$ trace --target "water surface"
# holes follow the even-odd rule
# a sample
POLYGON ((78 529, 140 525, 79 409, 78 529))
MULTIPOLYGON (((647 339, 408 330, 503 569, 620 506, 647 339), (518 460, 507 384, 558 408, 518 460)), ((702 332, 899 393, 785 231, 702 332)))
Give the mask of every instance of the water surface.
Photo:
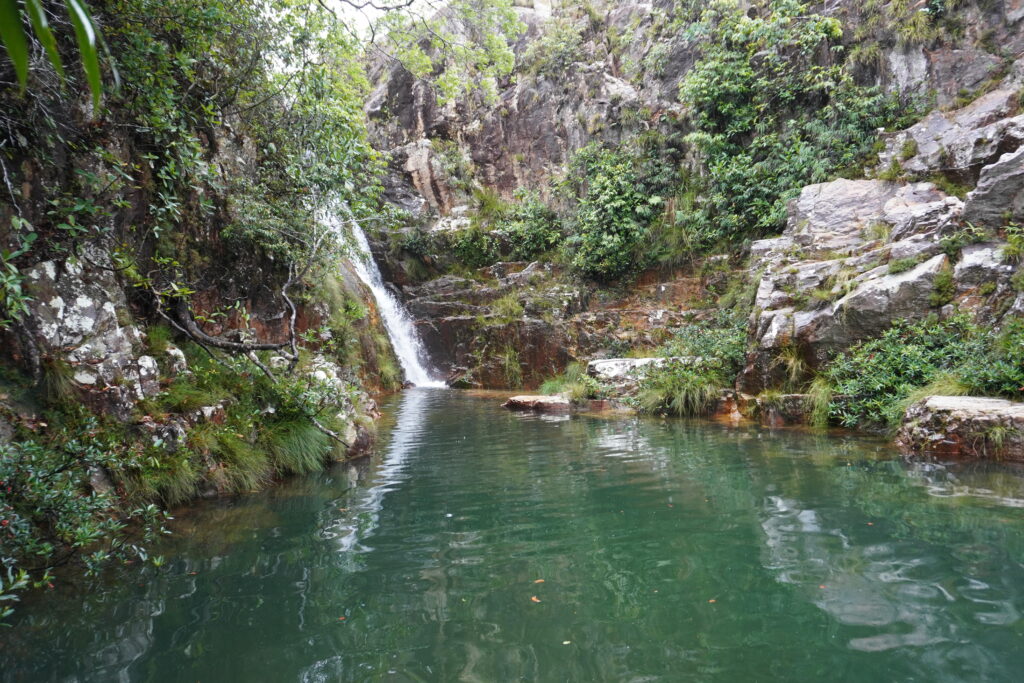
POLYGON ((905 463, 882 441, 669 420, 537 417, 503 412, 497 401, 444 390, 415 389, 395 398, 381 427, 381 455, 354 467, 290 481, 270 492, 207 504, 178 516, 175 535, 159 551, 169 558, 164 568, 130 568, 51 592, 22 605, 13 628, 0 631, 0 678, 6 681, 779 681, 1019 681, 1024 666, 1024 482, 1019 472, 1008 467, 905 463))

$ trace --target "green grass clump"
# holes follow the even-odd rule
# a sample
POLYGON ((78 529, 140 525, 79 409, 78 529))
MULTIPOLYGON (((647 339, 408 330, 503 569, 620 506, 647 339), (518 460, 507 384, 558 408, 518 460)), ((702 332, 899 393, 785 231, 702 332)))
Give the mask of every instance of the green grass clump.
POLYGON ((914 257, 903 258, 895 261, 890 261, 888 267, 888 274, 899 274, 910 270, 918 264, 918 259, 914 257))
POLYGON ((937 273, 933 284, 933 288, 929 298, 929 304, 933 307, 940 307, 952 302, 955 295, 955 285, 952 270, 947 268, 937 273))
POLYGON ((147 328, 146 335, 147 346, 150 353, 155 356, 160 356, 165 354, 172 341, 173 335, 172 329, 166 325, 154 325, 147 328))
POLYGON ((522 367, 519 355, 515 348, 511 346, 506 346, 498 355, 498 360, 508 388, 519 388, 523 383, 522 367))
POLYGON ((745 358, 746 318, 741 309, 735 310, 721 310, 710 320, 690 323, 674 330, 673 335, 658 351, 659 355, 670 359, 661 366, 649 369, 641 382, 637 400, 640 410, 650 413, 663 413, 687 416, 703 414, 712 407, 722 388, 731 386, 745 358))
POLYGON ((900 158, 905 161, 910 159, 917 155, 918 151, 918 143, 914 138, 908 137, 902 144, 900 152, 900 158))
POLYGON ((586 374, 586 367, 579 363, 570 363, 562 374, 544 381, 540 388, 541 393, 548 395, 564 394, 574 403, 581 403, 587 400, 598 398, 602 392, 599 382, 594 378, 586 374))
POLYGON ((724 385, 723 379, 717 372, 709 371, 705 368, 690 366, 678 360, 670 360, 662 366, 650 370, 643 380, 638 397, 638 405, 643 412, 672 414, 679 416, 695 416, 704 414, 710 410, 724 385))
POLYGON ((259 442, 271 456, 271 461, 276 470, 281 473, 306 473, 321 469, 330 451, 330 438, 315 427, 306 416, 290 416, 276 419, 270 423, 261 436, 259 442))
POLYGON ((963 200, 972 188, 966 185, 958 183, 943 174, 935 174, 928 179, 940 190, 948 195, 956 197, 963 200))
POLYGON ((504 323, 511 322, 521 319, 524 313, 524 309, 517 296, 513 291, 492 302, 490 306, 491 311, 497 319, 504 323))
POLYGON ((229 396, 225 393, 209 388, 205 388, 195 385, 191 377, 184 377, 176 380, 170 384, 160 400, 160 404, 170 412, 189 413, 203 407, 216 405, 229 396))

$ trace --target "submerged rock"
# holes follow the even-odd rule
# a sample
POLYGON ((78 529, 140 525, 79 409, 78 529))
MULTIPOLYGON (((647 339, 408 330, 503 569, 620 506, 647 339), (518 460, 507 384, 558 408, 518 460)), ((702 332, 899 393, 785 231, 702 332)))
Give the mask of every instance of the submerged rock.
POLYGON ((932 396, 919 401, 908 408, 897 437, 897 444, 907 452, 959 457, 988 458, 1024 461, 1024 403, 988 398, 949 396, 932 396))

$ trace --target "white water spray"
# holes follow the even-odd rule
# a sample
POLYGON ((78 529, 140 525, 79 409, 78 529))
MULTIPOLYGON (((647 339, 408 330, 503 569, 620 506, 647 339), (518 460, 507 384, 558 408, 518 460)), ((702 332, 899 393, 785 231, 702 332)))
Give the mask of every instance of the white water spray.
POLYGON ((351 231, 355 241, 357 250, 353 263, 357 275, 372 292, 391 342, 408 382, 420 387, 444 387, 445 383, 435 378, 427 368, 427 353, 416 331, 411 319, 399 300, 384 284, 381 274, 373 258, 367 238, 358 223, 349 211, 351 231))

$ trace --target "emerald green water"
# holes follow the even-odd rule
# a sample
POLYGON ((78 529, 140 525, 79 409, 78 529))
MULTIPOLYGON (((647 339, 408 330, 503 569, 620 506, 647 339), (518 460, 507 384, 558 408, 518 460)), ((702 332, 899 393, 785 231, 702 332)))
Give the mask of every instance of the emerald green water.
POLYGON ((409 390, 387 406, 380 455, 358 466, 291 481, 266 493, 210 503, 178 516, 175 535, 159 550, 170 559, 164 568, 131 568, 59 588, 23 604, 13 628, 0 631, 0 676, 5 681, 828 681, 1020 681, 1024 664, 1024 477, 1007 467, 904 463, 881 441, 665 420, 536 417, 505 412, 496 401, 443 390, 409 390))

